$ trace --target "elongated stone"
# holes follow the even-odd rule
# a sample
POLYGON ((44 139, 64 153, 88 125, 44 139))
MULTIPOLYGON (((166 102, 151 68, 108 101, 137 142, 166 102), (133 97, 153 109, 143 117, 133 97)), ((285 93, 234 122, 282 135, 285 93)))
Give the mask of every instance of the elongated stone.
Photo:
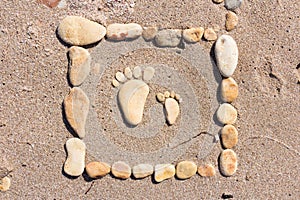
POLYGON ((180 110, 178 101, 174 100, 176 99, 170 98, 166 98, 165 103, 165 107, 167 120, 169 124, 170 125, 174 124, 178 116, 179 116, 180 110))
POLYGON ((112 166, 111 171, 112 173, 116 178, 125 179, 129 178, 131 174, 131 169, 129 165, 122 161, 117 161, 119 162, 115 162, 112 166))
POLYGON ((202 165, 198 167, 198 174, 203 177, 211 177, 215 175, 216 173, 214 166, 210 164, 205 164, 207 165, 202 165))
POLYGON ((85 168, 86 172, 87 173, 89 177, 94 178, 98 178, 106 176, 109 173, 111 168, 109 164, 102 162, 91 162, 87 164, 85 168))
POLYGON ((77 138, 71 138, 66 142, 67 158, 64 165, 64 172, 69 175, 72 176, 79 176, 83 173, 85 165, 85 155, 86 147, 83 141, 77 138))
POLYGON ((171 164, 159 164, 155 166, 154 174, 154 178, 156 182, 161 182, 167 179, 169 179, 173 177, 174 177, 175 173, 175 166, 171 164))
POLYGON ((221 96, 223 101, 231 103, 232 102, 238 97, 238 85, 234 79, 230 77, 229 78, 223 79, 221 83, 221 96))
POLYGON ((198 27, 200 28, 195 28, 187 29, 183 30, 183 37, 185 41, 192 43, 198 42, 200 41, 202 37, 204 32, 204 28, 202 27, 198 27))
POLYGON ((99 41, 105 36, 106 32, 106 31, 105 27, 95 22, 89 20, 85 18, 77 16, 67 16, 67 17, 63 19, 60 23, 58 27, 57 32, 60 38, 65 42, 71 45, 78 46, 89 45, 95 43, 99 41))
POLYGON ((85 49, 81 47, 74 46, 70 48, 68 52, 69 58, 69 69, 68 73, 70 82, 73 86, 77 86, 81 85, 89 74, 90 70, 91 57, 88 51, 85 49))
POLYGON ((217 65, 219 69, 221 74, 226 77, 231 77, 234 72, 237 66, 238 60, 238 49, 236 43, 232 37, 228 35, 221 35, 216 42, 215 47, 215 54, 217 65))
POLYGON ((3 177, 5 178, 1 178, 0 181, 0 191, 4 192, 8 190, 9 190, 9 189, 11 185, 11 181, 9 177, 3 177))
POLYGON ((114 24, 110 24, 107 28, 107 38, 111 39, 112 40, 116 40, 118 41, 128 39, 133 39, 137 38, 142 35, 143 30, 141 26, 140 25, 135 23, 123 24, 116 23, 114 24))
POLYGON ((220 171, 224 176, 231 176, 236 172, 238 163, 237 161, 237 157, 236 153, 232 150, 231 149, 227 149, 223 151, 222 152, 219 159, 220 171))
POLYGON ((238 19, 237 15, 233 12, 232 11, 228 11, 228 13, 226 15, 225 27, 227 31, 231 31, 232 30, 236 27, 238 23, 238 19))
POLYGON ((237 118, 237 111, 232 105, 227 103, 222 103, 224 104, 221 104, 217 111, 217 117, 220 122, 224 124, 231 124, 235 123, 235 122, 237 118))
POLYGON ((191 177, 196 174, 197 170, 197 166, 194 162, 190 161, 181 161, 183 162, 179 162, 176 166, 176 174, 177 178, 182 179, 187 179, 191 177))
POLYGON ((157 46, 162 47, 174 47, 178 46, 181 40, 182 31, 181 30, 173 29, 167 29, 158 32, 155 38, 155 42, 157 46))
POLYGON ((64 105, 65 115, 67 120, 72 128, 79 137, 82 138, 85 136, 85 124, 89 109, 89 100, 85 93, 84 94, 83 90, 77 87, 73 87, 75 88, 71 88, 69 94, 65 97, 64 101, 64 105))
POLYGON ((132 171, 135 178, 144 178, 148 176, 152 175, 154 170, 152 165, 148 164, 141 164, 134 166, 132 171))
POLYGON ((238 132, 234 126, 232 125, 227 125, 223 127, 221 131, 221 138, 223 146, 228 149, 233 148, 238 142, 238 132))

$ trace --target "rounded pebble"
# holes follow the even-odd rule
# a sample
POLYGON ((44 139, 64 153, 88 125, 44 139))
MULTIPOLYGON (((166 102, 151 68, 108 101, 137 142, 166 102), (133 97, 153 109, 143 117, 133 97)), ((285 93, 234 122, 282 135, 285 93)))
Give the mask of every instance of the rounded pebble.
POLYGON ((204 32, 204 28, 202 27, 198 27, 200 28, 195 28, 187 29, 183 30, 183 37, 185 41, 192 43, 198 42, 200 41, 202 37, 204 32))
POLYGON ((225 148, 229 149, 234 147, 238 142, 238 132, 234 126, 232 125, 227 125, 223 127, 221 131, 221 136, 222 144, 225 148))
POLYGON ((152 165, 148 164, 140 164, 135 166, 134 166, 132 170, 133 176, 136 178, 144 178, 148 176, 152 175, 154 170, 152 165))
POLYGON ((117 72, 115 76, 118 81, 122 83, 126 81, 127 79, 123 73, 121 72, 117 72))
POLYGON ((116 162, 112 165, 111 170, 112 173, 116 178, 125 179, 129 178, 131 175, 131 169, 129 165, 122 161, 117 161, 119 162, 116 162))
POLYGON ((225 27, 227 31, 231 31, 232 30, 237 26, 238 22, 238 18, 236 14, 234 12, 230 11, 226 14, 226 16, 225 27))
POLYGON ((111 167, 107 163, 101 162, 91 162, 87 164, 85 168, 86 172, 87 173, 89 177, 94 178, 99 178, 104 176, 110 173, 110 169, 111 167))
POLYGON ((5 177, 1 179, 0 182, 0 191, 6 192, 5 191, 9 190, 9 189, 11 185, 11 181, 9 177, 5 177))
POLYGON ((238 85, 234 79, 230 77, 231 78, 226 78, 222 80, 221 85, 221 96, 223 101, 231 103, 232 102, 238 97, 238 85))
POLYGON ((168 179, 172 178, 175 174, 175 166, 171 164, 159 164, 155 166, 154 174, 154 178, 156 182, 161 182, 167 179, 168 179))
POLYGON ((214 166, 210 164, 205 164, 207 165, 202 165, 198 167, 198 174, 203 177, 211 177, 215 175, 216 173, 214 166))
POLYGON ((181 30, 173 29, 166 29, 168 30, 163 30, 158 32, 155 38, 155 42, 157 46, 162 47, 174 47, 178 46, 181 40, 181 36, 182 32, 181 30))
POLYGON ((147 41, 153 40, 155 37, 158 31, 158 28, 156 27, 145 27, 142 34, 143 38, 147 41))
POLYGON ((176 167, 176 174, 177 178, 182 179, 187 179, 191 177, 196 174, 197 170, 197 166, 194 162, 190 161, 181 161, 183 162, 179 162, 176 167))
POLYGON ((223 2, 225 0, 213 0, 213 2, 218 4, 223 2))
POLYGON ((209 41, 213 41, 217 40, 217 36, 218 37, 215 31, 211 28, 207 28, 204 32, 204 38, 209 41))
POLYGON ((232 150, 231 149, 227 149, 223 151, 222 152, 219 159, 220 171, 224 176, 231 176, 236 172, 238 163, 237 162, 237 157, 236 153, 232 150))
POLYGON ((157 93, 156 96, 157 100, 162 103, 163 102, 165 101, 165 98, 164 94, 160 93, 157 93))
POLYGON ((236 122, 237 116, 237 110, 231 105, 227 103, 222 103, 224 104, 221 104, 217 111, 217 117, 220 122, 224 124, 232 124, 236 122))
POLYGON ((242 0, 225 0, 225 8, 229 10, 234 10, 240 7, 242 3, 242 0))
POLYGON ((108 25, 107 29, 107 33, 106 35, 109 39, 118 41, 128 39, 135 39, 142 35, 143 30, 141 26, 140 25, 135 23, 124 24, 114 23, 116 24, 112 24, 108 25))

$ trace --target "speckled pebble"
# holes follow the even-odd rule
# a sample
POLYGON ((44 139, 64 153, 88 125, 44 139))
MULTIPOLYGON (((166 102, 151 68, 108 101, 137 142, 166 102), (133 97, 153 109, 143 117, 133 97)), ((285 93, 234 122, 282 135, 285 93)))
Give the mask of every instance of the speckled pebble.
POLYGON ((204 32, 204 38, 209 41, 213 41, 217 40, 217 36, 218 37, 215 31, 211 28, 207 28, 204 32))
POLYGON ((207 165, 202 165, 198 167, 198 174, 203 177, 211 177, 215 175, 216 173, 214 166, 210 164, 205 164, 207 165))
POLYGON ((179 162, 176 166, 176 174, 177 178, 182 179, 187 179, 191 177, 196 174, 197 170, 197 166, 194 162, 190 161, 181 161, 183 162, 179 162))
POLYGON ((102 162, 91 162, 87 164, 85 168, 86 172, 87 173, 89 177, 94 178, 99 178, 104 176, 108 174, 109 173, 111 168, 109 164, 102 162))
POLYGON ((232 105, 227 103, 222 103, 224 104, 221 104, 217 111, 217 117, 220 122, 224 124, 234 124, 237 118, 237 111, 232 105))
POLYGON ((221 131, 221 137, 223 147, 229 149, 234 147, 238 142, 238 132, 234 126, 232 125, 227 125, 223 127, 221 131))
POLYGON ((162 47, 174 47, 178 46, 181 40, 182 31, 181 30, 173 29, 167 29, 158 32, 155 38, 155 42, 157 46, 162 47))
POLYGON ((156 27, 145 27, 142 34, 143 38, 147 41, 154 39, 158 31, 158 28, 156 27))
POLYGON ((114 23, 116 24, 112 24, 108 25, 107 29, 107 33, 106 35, 109 39, 118 41, 128 39, 135 39, 142 35, 143 30, 141 26, 140 25, 135 23, 124 24, 114 23))
POLYGON ((131 175, 131 169, 129 165, 122 161, 117 161, 119 162, 115 162, 112 166, 111 169, 112 174, 117 178, 124 179, 128 179, 131 175))
POLYGON ((241 6, 242 2, 242 0, 225 0, 225 8, 229 10, 234 10, 241 6))
POLYGON ((231 31, 232 30, 237 26, 238 22, 238 17, 234 12, 230 11, 228 11, 228 13, 226 15, 225 27, 227 31, 231 31))
POLYGON ((238 85, 234 79, 230 77, 231 78, 226 78, 222 80, 221 85, 221 96, 223 101, 228 102, 233 102, 238 96, 238 85))
POLYGON ((4 192, 8 190, 9 190, 9 189, 11 185, 11 181, 9 177, 5 177, 1 179, 0 180, 0 191, 4 192))
POLYGON ((198 28, 192 28, 183 30, 183 37, 185 41, 192 43, 198 42, 200 41, 202 37, 204 32, 204 28, 200 27, 198 28))
POLYGON ((237 157, 236 153, 232 150, 231 149, 227 149, 223 151, 222 152, 220 155, 219 162, 220 168, 220 172, 225 176, 231 176, 236 172, 238 163, 237 161, 237 157))

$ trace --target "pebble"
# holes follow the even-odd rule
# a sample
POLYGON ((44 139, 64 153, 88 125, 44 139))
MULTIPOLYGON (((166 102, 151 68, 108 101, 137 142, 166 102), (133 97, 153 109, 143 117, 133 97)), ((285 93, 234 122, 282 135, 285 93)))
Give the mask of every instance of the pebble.
POLYGON ((133 71, 133 77, 137 79, 138 78, 142 76, 142 72, 140 67, 138 66, 134 68, 133 71))
POLYGON ((141 164, 134 166, 132 172, 135 178, 144 178, 148 176, 152 175, 154 170, 152 165, 148 164, 141 164))
POLYGON ((183 162, 179 162, 176 167, 176 174, 177 178, 182 179, 187 179, 191 177, 196 174, 197 170, 197 166, 194 162, 190 161, 181 161, 183 162))
POLYGON ((227 103, 222 103, 224 104, 221 104, 217 111, 217 117, 220 122, 224 124, 234 124, 236 122, 237 118, 237 111, 232 105, 227 103))
POLYGON ((211 177, 215 175, 216 173, 214 166, 210 164, 205 164, 207 165, 199 166, 198 169, 198 174, 203 177, 211 177))
POLYGON ((154 173, 154 178, 156 182, 161 182, 167 179, 168 179, 172 178, 175 174, 175 166, 171 164, 159 164, 155 166, 154 173))
POLYGON ((127 66, 124 70, 124 75, 127 77, 125 78, 131 79, 133 75, 131 69, 128 67, 127 66))
POLYGON ((228 102, 233 102, 238 96, 238 85, 234 79, 230 77, 222 80, 221 85, 221 96, 223 101, 228 102))
POLYGON ((89 74, 90 70, 91 57, 89 52, 85 49, 81 47, 74 46, 70 48, 68 52, 69 58, 69 71, 68 73, 70 82, 73 86, 77 86, 81 85, 89 74))
POLYGON ((238 19, 237 15, 233 12, 232 11, 228 11, 228 13, 226 15, 225 27, 227 31, 231 31, 232 30, 236 27, 238 23, 238 19))
POLYGON ((147 67, 144 71, 143 75, 143 79, 144 81, 148 81, 152 79, 154 75, 155 71, 156 70, 152 67, 147 67))
POLYGON ((238 142, 238 132, 234 126, 232 125, 227 125, 223 127, 221 131, 221 136, 222 144, 225 148, 229 149, 234 147, 238 142))
POLYGON ((60 0, 40 0, 39 2, 51 8, 53 8, 57 6, 59 4, 60 0))
POLYGON ((229 10, 234 10, 240 7, 242 3, 242 0, 225 0, 225 8, 229 10))
POLYGON ((232 150, 231 149, 227 149, 223 151, 222 152, 220 156, 219 162, 220 168, 220 172, 225 176, 231 176, 236 172, 238 163, 237 162, 237 157, 236 153, 232 150))
POLYGON ((170 96, 170 92, 169 91, 165 91, 164 96, 166 97, 164 98, 169 98, 170 96))
POLYGON ((85 168, 86 172, 87 173, 89 177, 94 178, 98 178, 103 177, 111 172, 110 171, 111 168, 109 164, 102 162, 91 162, 87 164, 85 168))
POLYGON ((72 138, 68 140, 67 140, 66 144, 67 158, 64 165, 64 172, 69 175, 72 176, 79 176, 83 173, 85 165, 85 160, 86 146, 83 141, 77 138, 72 138))
POLYGON ((112 173, 116 178, 125 179, 129 178, 131 175, 131 169, 129 165, 122 161, 117 161, 119 162, 115 162, 112 166, 111 171, 112 173))
POLYGON ((8 190, 9 190, 9 189, 11 185, 11 181, 9 177, 5 177, 1 179, 0 182, 0 191, 4 192, 8 190))
POLYGON ((182 31, 181 30, 173 29, 167 29, 158 32, 155 38, 155 42, 157 46, 162 47, 174 47, 178 46, 181 40, 182 31))
POLYGON ((66 118, 72 128, 79 137, 82 138, 85 136, 85 124, 89 109, 89 104, 90 104, 89 100, 87 96, 83 91, 83 90, 78 87, 73 87, 75 88, 71 88, 69 94, 65 97, 64 102, 64 107, 66 118))
POLYGON ((156 96, 157 100, 162 103, 165 101, 165 98, 164 94, 160 93, 157 93, 156 96))
POLYGON ((112 85, 115 87, 119 87, 120 83, 115 79, 112 80, 112 85))
POLYGON ((214 49, 217 65, 221 74, 225 77, 231 77, 234 72, 237 66, 238 62, 238 50, 237 45, 233 38, 231 36, 227 35, 221 35, 216 42, 215 47, 215 51, 214 49))
POLYGON ((176 93, 174 92, 176 91, 171 91, 170 93, 170 97, 173 98, 175 98, 176 93))
POLYGON ((117 81, 122 82, 120 83, 125 83, 123 82, 127 81, 127 79, 125 75, 121 72, 117 72, 115 77, 117 81))
POLYGON ((225 0, 213 0, 214 3, 221 3, 225 0))
POLYGON ((155 37, 158 31, 158 28, 156 27, 145 27, 142 34, 143 38, 147 41, 153 40, 155 37))
POLYGON ((108 25, 107 30, 107 38, 118 41, 128 39, 135 39, 142 35, 143 30, 141 26, 140 25, 135 23, 124 24, 114 23, 116 24, 112 24, 108 25))
POLYGON ((217 40, 217 36, 218 37, 215 31, 211 28, 207 28, 204 32, 204 38, 209 41, 213 41, 217 40))
POLYGON ((95 43, 99 41, 105 36, 106 32, 106 31, 105 27, 95 22, 89 20, 85 18, 77 16, 67 16, 67 17, 63 19, 60 23, 58 27, 57 32, 60 38, 65 42, 71 45, 78 46, 89 45, 95 43))
POLYGON ((176 93, 175 96, 175 98, 180 104, 182 100, 180 95, 176 93))
POLYGON ((175 122, 180 112, 180 110, 179 106, 178 101, 174 100, 176 99, 171 98, 167 98, 165 101, 165 107, 167 120, 169 125, 173 125, 175 122))
POLYGON ((187 29, 183 30, 183 37, 185 40, 186 41, 192 43, 198 42, 200 41, 202 37, 204 32, 204 28, 202 27, 198 27, 200 28, 195 28, 187 29))

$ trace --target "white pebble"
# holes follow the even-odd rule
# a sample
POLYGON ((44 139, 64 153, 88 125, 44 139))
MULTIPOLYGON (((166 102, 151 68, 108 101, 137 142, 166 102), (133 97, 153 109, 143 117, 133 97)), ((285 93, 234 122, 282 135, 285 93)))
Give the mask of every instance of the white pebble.
POLYGON ((133 170, 133 174, 135 178, 144 178, 148 176, 152 175, 154 170, 152 165, 148 164, 141 164, 134 166, 132 172, 133 170))
POLYGON ((237 118, 237 111, 232 105, 227 103, 222 103, 224 104, 221 104, 217 111, 217 117, 220 122, 224 124, 234 124, 237 118))
POLYGON ((114 23, 116 24, 112 24, 108 25, 107 30, 107 37, 112 40, 118 40, 116 41, 128 39, 133 39, 137 38, 142 35, 143 30, 141 26, 139 24, 133 23, 126 24, 122 24, 114 23))

